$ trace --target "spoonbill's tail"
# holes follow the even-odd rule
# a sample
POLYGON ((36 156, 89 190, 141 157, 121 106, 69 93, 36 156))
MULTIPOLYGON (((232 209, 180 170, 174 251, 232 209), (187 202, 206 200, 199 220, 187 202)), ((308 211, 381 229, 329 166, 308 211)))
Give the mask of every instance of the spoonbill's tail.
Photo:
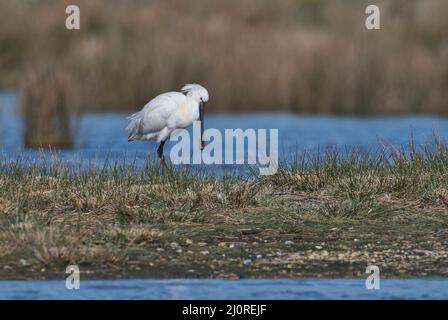
POLYGON ((129 117, 128 116, 129 122, 129 123, 127 127, 126 128, 128 135, 128 141, 132 141, 139 138, 141 130, 141 124, 143 117, 141 112, 136 112, 138 113, 135 113, 129 117))

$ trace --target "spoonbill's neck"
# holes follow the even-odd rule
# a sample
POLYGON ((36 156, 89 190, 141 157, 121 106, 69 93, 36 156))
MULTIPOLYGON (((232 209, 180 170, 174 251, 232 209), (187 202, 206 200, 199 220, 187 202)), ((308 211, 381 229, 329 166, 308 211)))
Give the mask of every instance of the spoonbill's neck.
POLYGON ((199 102, 193 97, 188 95, 186 96, 187 104, 189 108, 192 112, 199 112, 199 102))

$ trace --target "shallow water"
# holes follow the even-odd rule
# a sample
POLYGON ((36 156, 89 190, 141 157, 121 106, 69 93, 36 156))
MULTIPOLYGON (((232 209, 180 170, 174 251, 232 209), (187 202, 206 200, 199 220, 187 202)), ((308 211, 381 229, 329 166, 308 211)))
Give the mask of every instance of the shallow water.
MULTIPOLYGON (((448 139, 448 118, 429 116, 391 117, 384 118, 380 117, 361 118, 357 117, 343 117, 277 114, 218 115, 208 113, 206 119, 206 128, 215 128, 219 130, 239 128, 243 129, 252 128, 279 129, 279 158, 288 160, 298 151, 307 150, 311 152, 323 151, 330 148, 335 148, 343 151, 355 148, 368 152, 376 152, 382 143, 398 146, 408 145, 411 135, 416 145, 434 142, 434 136, 444 139, 448 139)), ((100 161, 107 156, 111 160, 120 160, 126 157, 143 161, 146 155, 155 156, 156 142, 128 142, 125 130, 128 114, 86 114, 79 120, 74 149, 62 151, 59 155, 64 160, 77 160, 96 159, 100 161)), ((23 124, 17 109, 18 99, 14 93, 0 93, 0 153, 4 159, 14 159, 20 156, 38 157, 40 152, 23 149, 23 124)), ((165 151, 167 155, 174 142, 168 142, 165 151)))
POLYGON ((169 280, 153 280, 149 279, 90 281, 85 281, 81 279, 80 290, 69 290, 65 288, 65 281, 0 281, 0 299, 184 299, 188 300, 205 299, 345 299, 448 299, 448 279, 416 279, 394 280, 387 279, 381 280, 379 290, 366 290, 364 279, 312 279, 290 280, 190 280, 183 279, 169 280))

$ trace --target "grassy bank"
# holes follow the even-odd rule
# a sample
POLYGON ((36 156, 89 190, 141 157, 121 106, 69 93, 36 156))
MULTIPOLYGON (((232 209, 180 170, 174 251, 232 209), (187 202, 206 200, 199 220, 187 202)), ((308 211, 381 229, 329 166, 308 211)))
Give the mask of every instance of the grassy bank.
POLYGON ((259 277, 362 276, 368 264, 379 265, 383 276, 447 276, 448 242, 448 148, 441 144, 434 148, 415 151, 411 145, 408 154, 391 150, 370 157, 362 154, 341 155, 329 153, 320 157, 298 156, 296 160, 282 165, 277 175, 250 179, 201 177, 193 171, 167 171, 150 164, 143 170, 127 165, 116 164, 101 168, 90 168, 77 173, 62 163, 33 165, 20 160, 14 163, 0 162, 0 279, 63 277, 66 265, 79 264, 83 277, 108 278, 141 276, 162 277, 222 277, 226 278, 259 277))

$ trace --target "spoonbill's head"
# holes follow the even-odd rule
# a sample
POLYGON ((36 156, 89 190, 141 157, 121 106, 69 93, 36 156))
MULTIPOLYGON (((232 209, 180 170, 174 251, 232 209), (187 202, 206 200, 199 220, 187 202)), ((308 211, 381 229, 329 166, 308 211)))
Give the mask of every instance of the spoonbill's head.
POLYGON ((202 103, 200 102, 207 103, 209 99, 209 95, 207 90, 202 86, 198 84, 186 84, 181 90, 186 96, 191 98, 197 102, 198 103, 202 103))
POLYGON ((205 105, 209 99, 209 95, 207 90, 202 86, 198 84, 186 84, 181 90, 186 96, 191 98, 199 104, 199 119, 201 123, 201 134, 200 149, 203 150, 205 146, 203 139, 204 125, 204 111, 205 105))

